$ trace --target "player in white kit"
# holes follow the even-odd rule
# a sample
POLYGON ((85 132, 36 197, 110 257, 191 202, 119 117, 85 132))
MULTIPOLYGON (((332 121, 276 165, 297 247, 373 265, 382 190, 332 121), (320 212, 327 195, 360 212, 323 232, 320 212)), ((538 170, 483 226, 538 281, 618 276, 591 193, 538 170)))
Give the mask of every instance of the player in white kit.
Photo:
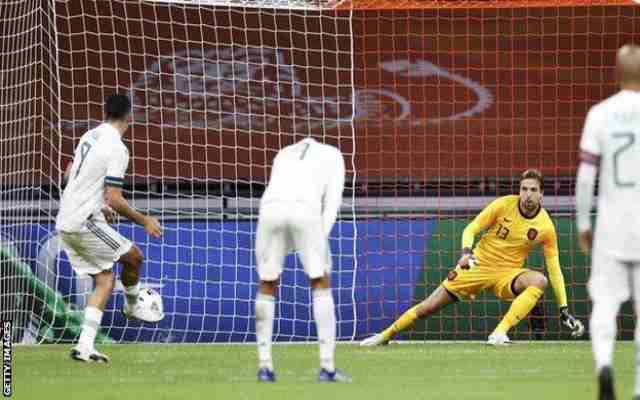
POLYGON ((259 360, 258 380, 262 382, 275 382, 271 350, 276 291, 286 255, 294 249, 297 253, 311 284, 313 301, 313 313, 318 333, 320 360, 320 369, 318 380, 324 382, 347 382, 351 379, 346 374, 335 368, 334 361, 336 321, 330 283, 331 261, 328 238, 339 211, 344 187, 345 171, 343 156, 337 148, 306 138, 279 151, 273 162, 270 180, 261 201, 257 231, 256 246, 257 267, 260 283, 255 304, 256 332, 259 360))
POLYGON ((62 240, 62 245, 75 272, 79 274, 93 276, 95 289, 89 298, 85 309, 82 331, 78 342, 71 352, 72 359, 80 361, 109 362, 108 357, 95 349, 94 344, 105 306, 114 288, 113 262, 120 262, 123 266, 121 278, 125 291, 125 306, 123 311, 127 317, 154 322, 162 318, 162 305, 149 294, 151 290, 139 288, 139 269, 143 261, 143 255, 139 248, 108 225, 106 217, 111 218, 113 211, 142 226, 150 236, 160 237, 162 229, 157 219, 142 214, 130 207, 122 194, 123 178, 129 162, 129 153, 121 138, 128 128, 131 111, 131 104, 128 98, 122 95, 113 95, 106 100, 105 106, 106 122, 87 132, 82 136, 75 150, 73 162, 65 175, 67 183, 62 196, 56 222, 56 228, 62 240))
MULTIPOLYGON (((578 171, 576 189, 577 222, 580 246, 585 253, 590 253, 593 244, 592 267, 588 287, 593 306, 590 322, 592 346, 599 385, 599 400, 615 399, 613 380, 612 361, 616 332, 616 318, 621 304, 630 298, 634 299, 636 316, 640 311, 640 47, 628 44, 617 52, 617 71, 621 91, 591 108, 587 116, 580 145, 581 161, 578 171), (599 187, 597 205, 597 222, 592 236, 590 213, 595 180, 599 168, 599 187)), ((635 399, 640 399, 640 372, 636 366, 635 399)), ((635 329, 636 352, 640 358, 640 325, 635 329)))

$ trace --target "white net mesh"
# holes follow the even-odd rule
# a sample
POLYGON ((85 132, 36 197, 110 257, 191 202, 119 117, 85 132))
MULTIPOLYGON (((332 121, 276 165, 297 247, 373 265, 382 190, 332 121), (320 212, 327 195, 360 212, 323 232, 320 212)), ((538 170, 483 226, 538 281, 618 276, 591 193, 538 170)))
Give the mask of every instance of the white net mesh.
MULTIPOLYGON (((288 3, 271 3, 270 8, 244 8, 227 2, 223 8, 212 2, 130 2, 56 1, 54 5, 57 34, 45 29, 54 19, 32 21, 31 28, 47 37, 35 33, 31 39, 38 52, 29 56, 36 66, 2 65, 7 69, 24 68, 18 75, 13 71, 17 86, 25 76, 35 75, 27 68, 47 69, 46 89, 57 96, 46 96, 48 125, 30 133, 33 139, 18 136, 6 153, 14 156, 12 178, 24 188, 27 179, 40 179, 55 186, 59 170, 69 162, 80 135, 103 120, 103 101, 110 93, 129 93, 134 105, 134 121, 124 140, 132 154, 124 191, 135 208, 158 216, 166 229, 162 240, 150 240, 141 228, 121 219, 116 228, 139 245, 146 257, 141 273, 142 285, 154 287, 162 294, 167 317, 157 325, 129 322, 119 313, 124 300, 120 283, 106 308, 100 340, 197 342, 253 340, 253 303, 257 279, 253 249, 258 200, 268 177, 270 161, 279 149, 306 134, 340 147, 350 160, 353 149, 353 76, 350 14, 322 13, 320 2, 296 3, 288 8, 276 8, 288 3), (19 167, 34 152, 30 140, 54 139, 47 145, 56 156, 32 160, 38 165, 19 167), (53 44, 40 54, 41 43, 53 44)), ((37 340, 73 340, 78 332, 80 313, 93 286, 90 279, 76 276, 60 249, 52 220, 21 219, 32 236, 25 238, 31 257, 25 257, 41 289, 35 296, 40 304, 31 323, 15 324, 37 340)), ((308 283, 296 259, 289 257, 283 278, 275 333, 277 340, 302 340, 315 338, 308 283)), ((335 295, 340 323, 338 335, 350 339, 355 333, 355 309, 352 283, 355 276, 354 221, 348 217, 336 225, 333 238, 335 295)), ((16 102, 38 100, 34 83, 27 79, 22 93, 6 97, 16 102)), ((2 54, 3 62, 24 51, 25 40, 2 54)), ((6 117, 7 124, 19 124, 11 132, 25 132, 24 123, 6 117)), ((7 232, 16 232, 16 227, 4 226, 7 232)), ((36 113, 25 110, 25 120, 36 113)), ((6 193, 15 201, 18 194, 6 193)))
POLYGON ((56 64, 56 40, 53 5, 46 2, 36 1, 5 1, 0 4, 2 27, 0 34, 0 291, 0 320, 14 320, 15 339, 27 341, 35 339, 37 329, 27 329, 43 325, 43 332, 55 318, 51 310, 61 306, 60 297, 49 297, 32 271, 36 269, 37 247, 40 238, 49 232, 48 225, 53 219, 53 196, 57 190, 58 162, 58 87, 56 64), (42 307, 47 300, 51 301, 49 311, 42 307))
MULTIPOLYGON (((121 220, 118 229, 139 244, 146 257, 142 274, 143 283, 161 291, 168 316, 158 326, 129 323, 119 313, 123 300, 120 285, 108 305, 99 341, 253 341, 253 308, 256 280, 253 250, 257 202, 269 173, 269 164, 278 149, 293 141, 293 134, 310 135, 340 147, 347 158, 347 202, 331 238, 340 340, 377 332, 440 284, 458 257, 460 234, 469 219, 494 197, 514 192, 513 179, 527 167, 539 167, 548 178, 544 205, 554 214, 570 306, 583 319, 590 309, 585 288, 588 261, 576 250, 572 192, 580 130, 588 107, 616 90, 613 68, 615 49, 626 42, 638 42, 640 8, 625 0, 477 1, 354 0, 342 2, 320 1, 49 1, 1 1, 2 39, 0 50, 0 148, 2 269, 0 290, 2 318, 14 318, 18 340, 74 341, 91 281, 77 277, 60 251, 53 228, 60 170, 69 160, 79 136, 103 119, 102 104, 107 94, 128 93, 134 102, 135 121, 125 140, 132 156, 125 190, 135 208, 158 215, 166 229, 162 240, 150 240, 141 229, 121 220)), ((412 337, 421 339, 484 338, 508 306, 489 295, 471 304, 462 304, 416 326, 412 337)), ((275 332, 277 341, 313 339, 315 334, 309 305, 310 295, 303 272, 290 256, 280 291, 275 332)), ((562 337, 552 296, 546 294, 539 319, 549 322, 540 334, 550 338, 562 337)), ((630 310, 624 311, 622 334, 633 336, 630 310)), ((542 268, 540 254, 530 258, 528 265, 542 268)), ((515 335, 530 335, 527 324, 520 324, 515 335)))

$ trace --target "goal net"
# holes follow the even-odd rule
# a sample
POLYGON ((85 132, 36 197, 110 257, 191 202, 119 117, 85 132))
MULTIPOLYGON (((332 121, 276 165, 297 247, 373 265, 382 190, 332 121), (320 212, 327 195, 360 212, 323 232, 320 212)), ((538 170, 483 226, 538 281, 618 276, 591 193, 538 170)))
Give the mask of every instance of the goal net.
MULTIPOLYGON (((29 341, 37 339, 37 335, 25 335, 27 326, 39 326, 44 319, 51 323, 42 324, 41 335, 57 336, 52 329, 55 320, 60 328, 65 324, 59 316, 64 315, 65 305, 62 296, 57 296, 56 288, 60 278, 56 273, 36 280, 36 274, 41 270, 37 262, 38 242, 52 232, 49 222, 54 218, 59 176, 59 85, 57 70, 57 39, 53 4, 36 0, 8 0, 0 3, 0 15, 2 22, 0 35, 0 320, 13 322, 15 339, 29 341)), ((79 321, 76 316, 69 315, 68 320, 79 321)))
MULTIPOLYGON (((1 281, 2 319, 13 319, 15 339, 24 342, 67 342, 77 338, 92 280, 75 275, 61 250, 54 227, 61 175, 81 134, 102 121, 104 97, 123 92, 132 98, 135 119, 124 140, 132 155, 124 191, 135 208, 158 216, 165 229, 162 239, 149 239, 141 228, 121 219, 115 227, 138 244, 146 256, 141 273, 142 284, 160 291, 167 317, 156 325, 128 321, 120 313, 124 300, 120 283, 107 306, 99 341, 234 342, 254 340, 253 304, 257 281, 253 251, 258 202, 268 178, 271 160, 280 148, 307 134, 339 147, 345 155, 348 176, 341 215, 330 237, 339 340, 357 339, 380 330, 438 286, 458 259, 461 233, 466 223, 493 198, 517 191, 516 178, 525 168, 540 168, 546 175, 545 204, 556 224, 570 307, 584 320, 590 311, 585 286, 589 265, 575 243, 572 191, 580 130, 588 107, 616 90, 613 71, 615 49, 640 38, 639 8, 626 1, 461 1, 307 0, 237 1, 5 1, 0 6, 3 23, 0 66, 4 79, 0 89, 1 281)), ((508 308, 488 293, 472 303, 461 303, 417 326, 403 337, 417 339, 484 339, 508 308)), ((287 258, 279 292, 274 333, 277 341, 315 340, 308 282, 294 255, 287 258)), ((567 338, 558 324, 552 290, 548 290, 530 323, 523 321, 514 332, 518 338, 567 338)), ((623 337, 633 336, 631 309, 625 307, 621 323, 623 337)), ((542 257, 536 252, 526 266, 542 269, 542 257)))

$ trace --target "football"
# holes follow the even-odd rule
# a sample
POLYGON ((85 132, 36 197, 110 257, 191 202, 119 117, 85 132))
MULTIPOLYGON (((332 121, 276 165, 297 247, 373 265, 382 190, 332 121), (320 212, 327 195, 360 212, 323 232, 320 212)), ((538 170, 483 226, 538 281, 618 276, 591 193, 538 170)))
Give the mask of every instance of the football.
POLYGON ((137 302, 142 312, 140 318, 147 322, 158 322, 164 318, 164 309, 161 295, 155 290, 151 288, 142 288, 139 293, 137 302))

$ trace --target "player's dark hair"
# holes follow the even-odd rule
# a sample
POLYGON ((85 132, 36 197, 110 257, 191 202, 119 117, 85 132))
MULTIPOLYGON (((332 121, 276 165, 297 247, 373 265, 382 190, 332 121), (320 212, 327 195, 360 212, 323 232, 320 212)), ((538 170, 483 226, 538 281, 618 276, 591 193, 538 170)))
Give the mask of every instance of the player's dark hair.
POLYGON ((105 105, 105 110, 106 120, 119 120, 126 119, 131 112, 131 103, 128 97, 124 95, 118 94, 109 96, 106 100, 105 105))
POLYGON ((526 179, 534 179, 538 181, 539 183, 540 191, 544 191, 544 182, 542 173, 539 170, 535 169, 529 169, 525 171, 521 174, 520 181, 521 182, 526 179))

